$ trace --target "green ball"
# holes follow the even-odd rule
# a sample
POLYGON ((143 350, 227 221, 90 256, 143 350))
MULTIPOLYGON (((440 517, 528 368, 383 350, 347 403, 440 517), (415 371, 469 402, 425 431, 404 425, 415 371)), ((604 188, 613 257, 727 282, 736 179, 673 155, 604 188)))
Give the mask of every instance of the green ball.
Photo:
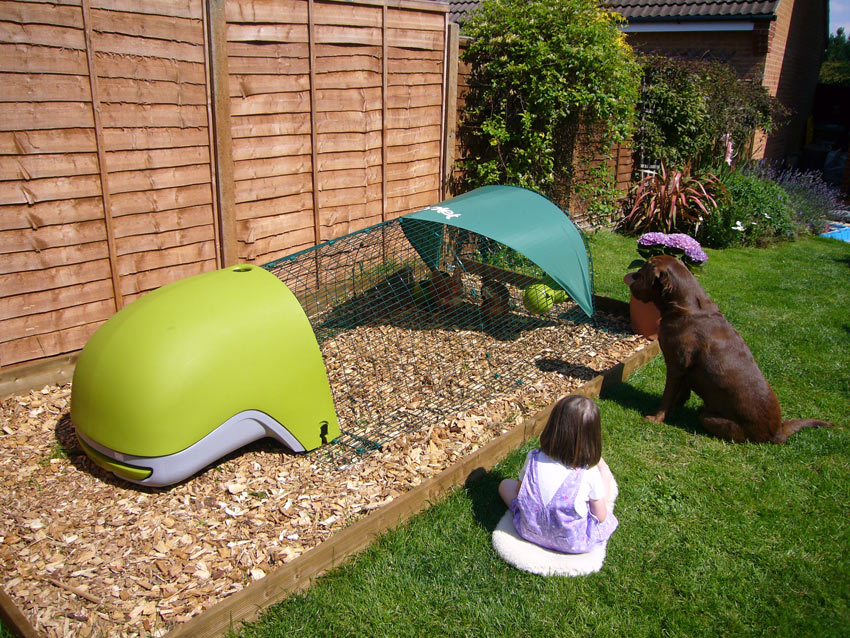
POLYGON ((528 311, 533 314, 544 314, 550 310, 555 304, 555 291, 543 283, 529 285, 523 292, 523 304, 528 311))
POLYGON ((552 291, 554 298, 555 304, 563 303, 569 299, 568 295, 554 279, 548 274, 545 273, 541 283, 549 287, 552 291))

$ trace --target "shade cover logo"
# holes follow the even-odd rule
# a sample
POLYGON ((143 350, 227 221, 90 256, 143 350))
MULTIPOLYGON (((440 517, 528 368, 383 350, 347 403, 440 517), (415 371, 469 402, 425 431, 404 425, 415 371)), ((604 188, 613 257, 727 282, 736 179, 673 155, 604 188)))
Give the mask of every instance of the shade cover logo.
POLYGON ((451 209, 447 207, 439 206, 431 206, 424 209, 426 211, 430 210, 436 213, 444 216, 448 220, 461 216, 461 214, 455 212, 451 209))

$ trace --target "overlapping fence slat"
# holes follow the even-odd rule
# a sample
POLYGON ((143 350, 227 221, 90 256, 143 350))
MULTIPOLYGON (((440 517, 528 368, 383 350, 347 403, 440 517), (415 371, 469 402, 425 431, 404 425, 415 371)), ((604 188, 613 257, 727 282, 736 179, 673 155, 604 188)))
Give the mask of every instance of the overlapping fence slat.
POLYGON ((115 310, 158 286, 238 260, 262 263, 440 200, 445 78, 445 5, 401 0, 178 0, 0 0, 0 259, 0 373, 78 349, 115 310), (215 111, 224 94, 229 114, 215 111), (216 15, 224 15, 220 36, 216 29, 216 15))

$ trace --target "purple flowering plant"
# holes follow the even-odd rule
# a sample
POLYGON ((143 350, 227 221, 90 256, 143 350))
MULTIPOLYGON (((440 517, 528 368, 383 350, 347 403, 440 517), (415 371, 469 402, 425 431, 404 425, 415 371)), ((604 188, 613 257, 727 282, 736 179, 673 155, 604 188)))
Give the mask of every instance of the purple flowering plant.
POLYGON ((637 250, 643 259, 637 259, 630 264, 629 268, 639 268, 651 257, 657 255, 668 255, 678 258, 690 269, 701 266, 708 258, 698 241, 686 234, 678 233, 671 234, 656 232, 644 233, 638 240, 637 250))

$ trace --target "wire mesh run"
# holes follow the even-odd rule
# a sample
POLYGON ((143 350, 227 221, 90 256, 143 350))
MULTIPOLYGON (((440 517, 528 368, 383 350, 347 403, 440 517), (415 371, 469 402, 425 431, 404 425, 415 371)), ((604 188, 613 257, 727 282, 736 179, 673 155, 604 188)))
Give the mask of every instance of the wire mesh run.
MULTIPOLYGON (((412 223, 402 217, 264 265, 293 291, 309 318, 322 353, 342 433, 338 439, 313 453, 340 468, 395 439, 478 404, 497 394, 514 391, 540 371, 523 345, 524 333, 588 320, 578 305, 569 300, 539 298, 543 273, 535 264, 513 249, 476 233, 436 223, 412 223)), ((554 332, 552 347, 569 350, 571 344, 558 344, 554 332)))

